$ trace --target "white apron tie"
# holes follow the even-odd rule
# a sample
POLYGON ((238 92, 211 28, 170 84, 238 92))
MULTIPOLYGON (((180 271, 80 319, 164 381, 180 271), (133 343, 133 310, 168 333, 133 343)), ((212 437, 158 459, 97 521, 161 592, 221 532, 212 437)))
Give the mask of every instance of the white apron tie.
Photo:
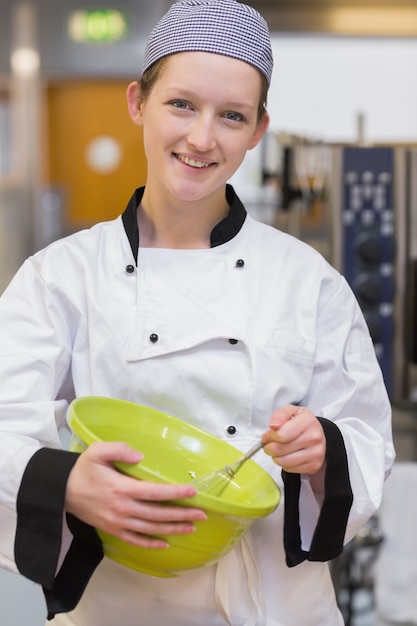
POLYGON ((239 550, 245 567, 248 596, 251 602, 251 614, 242 626, 266 626, 266 610, 259 569, 255 559, 251 543, 251 534, 249 530, 237 546, 228 554, 222 559, 218 563, 216 567, 215 590, 215 598, 217 607, 225 621, 230 626, 237 626, 233 619, 233 613, 232 598, 244 594, 245 590, 237 590, 233 587, 238 584, 239 550))

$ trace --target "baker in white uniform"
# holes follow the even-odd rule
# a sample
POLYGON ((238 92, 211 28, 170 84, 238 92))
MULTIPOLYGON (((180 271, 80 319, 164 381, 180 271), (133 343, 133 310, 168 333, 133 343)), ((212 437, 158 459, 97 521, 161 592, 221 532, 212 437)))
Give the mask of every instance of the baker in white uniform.
POLYGON ((184 0, 173 5, 150 35, 145 52, 142 79, 127 87, 128 107, 134 124, 143 127, 148 166, 147 186, 136 190, 121 217, 62 239, 25 261, 0 301, 0 566, 23 574, 44 588, 50 622, 59 626, 224 626, 334 626, 342 624, 326 562, 335 557, 380 505, 384 482, 393 462, 390 407, 367 327, 346 281, 318 253, 300 241, 251 219, 228 181, 250 149, 260 141, 269 123, 264 105, 273 67, 268 26, 255 10, 234 0, 184 0), (256 521, 246 538, 217 564, 167 580, 136 572, 105 558, 95 527, 152 550, 167 549, 159 534, 192 533, 194 520, 204 520, 205 512, 195 508, 167 506, 163 501, 196 495, 190 485, 159 485, 130 479, 113 469, 113 461, 139 462, 140 452, 118 442, 96 444, 80 455, 61 449, 59 431, 66 426, 66 409, 73 398, 88 395, 111 396, 155 407, 204 428, 245 451, 262 436, 266 446, 257 459, 282 488, 283 500, 272 516, 256 521))

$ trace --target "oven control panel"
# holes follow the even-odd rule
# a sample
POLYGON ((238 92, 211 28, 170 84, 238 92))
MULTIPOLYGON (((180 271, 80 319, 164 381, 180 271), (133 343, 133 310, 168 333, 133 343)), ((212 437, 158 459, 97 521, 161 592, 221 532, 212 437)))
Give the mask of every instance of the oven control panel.
POLYGON ((394 152, 392 148, 384 147, 347 147, 343 149, 342 183, 343 187, 342 202, 342 273, 347 279, 357 298, 366 319, 389 394, 392 392, 392 359, 394 296, 394 259, 395 261, 393 192, 394 174, 394 152))

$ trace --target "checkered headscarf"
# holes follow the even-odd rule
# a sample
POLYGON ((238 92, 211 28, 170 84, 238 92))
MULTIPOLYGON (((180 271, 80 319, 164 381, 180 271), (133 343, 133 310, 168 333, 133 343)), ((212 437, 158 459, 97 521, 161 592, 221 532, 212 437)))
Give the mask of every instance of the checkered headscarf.
POLYGON ((143 72, 159 59, 175 53, 193 51, 216 53, 241 60, 257 68, 266 78, 269 84, 271 79, 273 64, 270 36, 268 26, 263 17, 253 8, 236 0, 181 0, 172 5, 166 14, 158 23, 150 33, 145 50, 143 65, 143 72))

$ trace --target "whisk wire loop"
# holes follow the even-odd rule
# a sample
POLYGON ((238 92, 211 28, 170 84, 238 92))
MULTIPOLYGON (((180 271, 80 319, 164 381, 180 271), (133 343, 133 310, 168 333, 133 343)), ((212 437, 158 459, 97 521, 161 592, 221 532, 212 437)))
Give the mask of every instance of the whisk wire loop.
POLYGON ((198 492, 206 493, 218 497, 220 496, 236 475, 236 474, 243 464, 266 445, 260 441, 241 457, 233 463, 213 472, 201 476, 193 481, 192 484, 198 492))

